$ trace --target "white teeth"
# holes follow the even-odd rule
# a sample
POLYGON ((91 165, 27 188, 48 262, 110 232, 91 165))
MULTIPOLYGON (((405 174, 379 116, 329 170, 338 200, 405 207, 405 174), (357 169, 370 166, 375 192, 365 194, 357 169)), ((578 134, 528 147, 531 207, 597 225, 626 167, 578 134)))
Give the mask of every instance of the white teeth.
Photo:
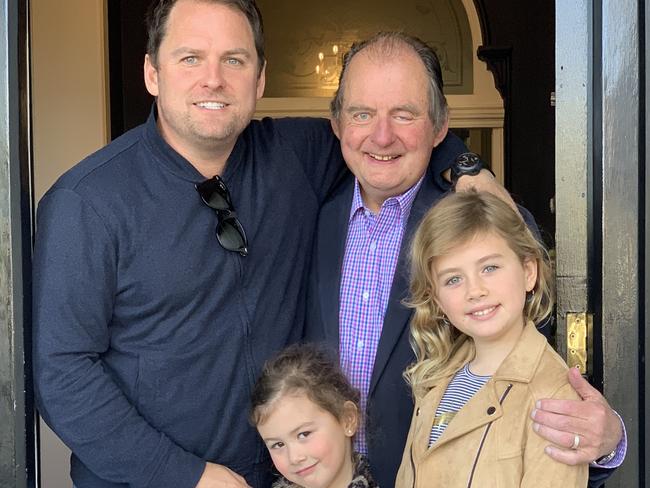
POLYGON ((391 155, 384 156, 368 153, 372 158, 381 161, 388 161, 396 158, 398 156, 389 156, 391 155))
POLYGON ((492 312, 495 308, 496 307, 490 307, 490 308, 475 312, 472 313, 472 315, 477 316, 484 316, 492 312))
POLYGON ((226 105, 222 103, 216 102, 200 102, 196 104, 200 107, 211 110, 216 110, 223 109, 226 105))

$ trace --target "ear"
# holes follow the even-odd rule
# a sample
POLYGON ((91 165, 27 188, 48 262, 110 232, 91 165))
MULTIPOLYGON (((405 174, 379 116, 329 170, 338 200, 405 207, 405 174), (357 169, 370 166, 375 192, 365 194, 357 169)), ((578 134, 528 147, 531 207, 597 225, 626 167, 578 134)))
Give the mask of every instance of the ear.
POLYGON ((149 54, 146 54, 144 60, 144 77, 145 85, 147 90, 152 96, 157 97, 159 92, 158 85, 158 70, 154 65, 149 54))
POLYGON ((256 96, 258 100, 263 96, 265 87, 265 70, 267 65, 266 60, 262 68, 258 77, 257 85, 256 96))
POLYGON ((330 122, 332 130, 338 139, 340 140, 340 127, 338 119, 331 117, 330 122))
POLYGON ((526 291, 528 292, 533 290, 536 284, 537 278, 538 269, 537 260, 530 258, 526 258, 523 263, 523 265, 525 276, 526 291))
POLYGON ((356 405, 351 401, 346 401, 343 407, 343 411, 341 419, 341 424, 344 430, 344 434, 348 437, 353 437, 356 432, 358 428, 359 418, 359 413, 356 405))
POLYGON ((434 147, 438 146, 444 139, 446 136, 448 132, 449 124, 449 118, 447 117, 443 125, 440 129, 436 135, 434 139, 434 147))

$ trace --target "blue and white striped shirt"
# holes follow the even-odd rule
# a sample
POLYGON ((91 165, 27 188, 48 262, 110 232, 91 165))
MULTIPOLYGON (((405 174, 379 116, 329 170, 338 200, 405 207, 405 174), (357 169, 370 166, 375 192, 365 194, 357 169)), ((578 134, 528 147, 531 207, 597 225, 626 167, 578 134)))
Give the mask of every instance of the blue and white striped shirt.
POLYGON ((464 367, 457 372, 450 382, 437 408, 429 439, 429 448, 438 440, 449 424, 460 409, 487 383, 491 376, 479 376, 472 373, 469 369, 469 362, 464 367))

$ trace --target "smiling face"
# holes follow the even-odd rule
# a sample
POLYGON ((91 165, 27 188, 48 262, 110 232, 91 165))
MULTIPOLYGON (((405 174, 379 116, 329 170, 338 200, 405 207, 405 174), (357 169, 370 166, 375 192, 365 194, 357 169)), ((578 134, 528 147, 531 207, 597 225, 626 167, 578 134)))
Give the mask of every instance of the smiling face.
POLYGON ((369 47, 356 54, 349 64, 345 80, 342 109, 339 118, 331 120, 333 129, 340 140, 342 151, 347 164, 360 182, 365 205, 376 213, 387 198, 402 194, 414 185, 426 171, 433 148, 445 138, 447 126, 436 132, 429 116, 429 82, 424 65, 418 55, 410 48, 405 46, 386 55, 376 51, 376 47, 369 47))
POLYGON ((302 393, 284 395, 273 403, 271 412, 257 428, 267 447, 274 463, 279 472, 290 481, 306 488, 346 488, 351 481, 353 473, 351 439, 356 430, 357 420, 356 408, 352 402, 346 402, 342 420, 338 420, 334 415, 322 409, 302 393))
POLYGON ((477 348, 484 344, 500 341, 506 344, 514 344, 522 331, 524 323, 523 311, 527 292, 534 288, 537 276, 537 266, 535 260, 527 260, 522 263, 503 238, 493 232, 476 236, 469 241, 452 249, 448 254, 434 258, 432 265, 432 274, 436 289, 435 297, 438 304, 454 326, 462 332, 473 338, 477 348))
POLYGON ((148 91, 157 98, 158 124, 164 139, 177 151, 185 157, 199 151, 230 151, 239 135, 250 121, 255 109, 256 100, 262 96, 264 88, 264 70, 259 74, 257 55, 251 28, 245 16, 240 12, 222 4, 203 2, 199 0, 179 0, 172 9, 167 22, 165 34, 160 46, 157 60, 145 57, 145 83, 148 91))

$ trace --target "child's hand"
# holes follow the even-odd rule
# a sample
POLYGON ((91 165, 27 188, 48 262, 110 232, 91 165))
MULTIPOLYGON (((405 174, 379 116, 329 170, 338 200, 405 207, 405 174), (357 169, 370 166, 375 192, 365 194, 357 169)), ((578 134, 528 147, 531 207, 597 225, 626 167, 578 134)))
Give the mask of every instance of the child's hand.
POLYGON ((251 488, 246 482, 244 478, 226 467, 221 465, 207 462, 202 476, 195 488, 251 488))
POLYGON ((539 435, 555 444, 546 448, 547 454, 557 461, 571 465, 588 463, 608 454, 616 449, 623 435, 621 422, 602 395, 585 380, 575 368, 570 368, 568 375, 569 381, 582 400, 541 400, 533 411, 534 429, 539 435), (576 435, 579 436, 578 448, 573 447, 576 435))

